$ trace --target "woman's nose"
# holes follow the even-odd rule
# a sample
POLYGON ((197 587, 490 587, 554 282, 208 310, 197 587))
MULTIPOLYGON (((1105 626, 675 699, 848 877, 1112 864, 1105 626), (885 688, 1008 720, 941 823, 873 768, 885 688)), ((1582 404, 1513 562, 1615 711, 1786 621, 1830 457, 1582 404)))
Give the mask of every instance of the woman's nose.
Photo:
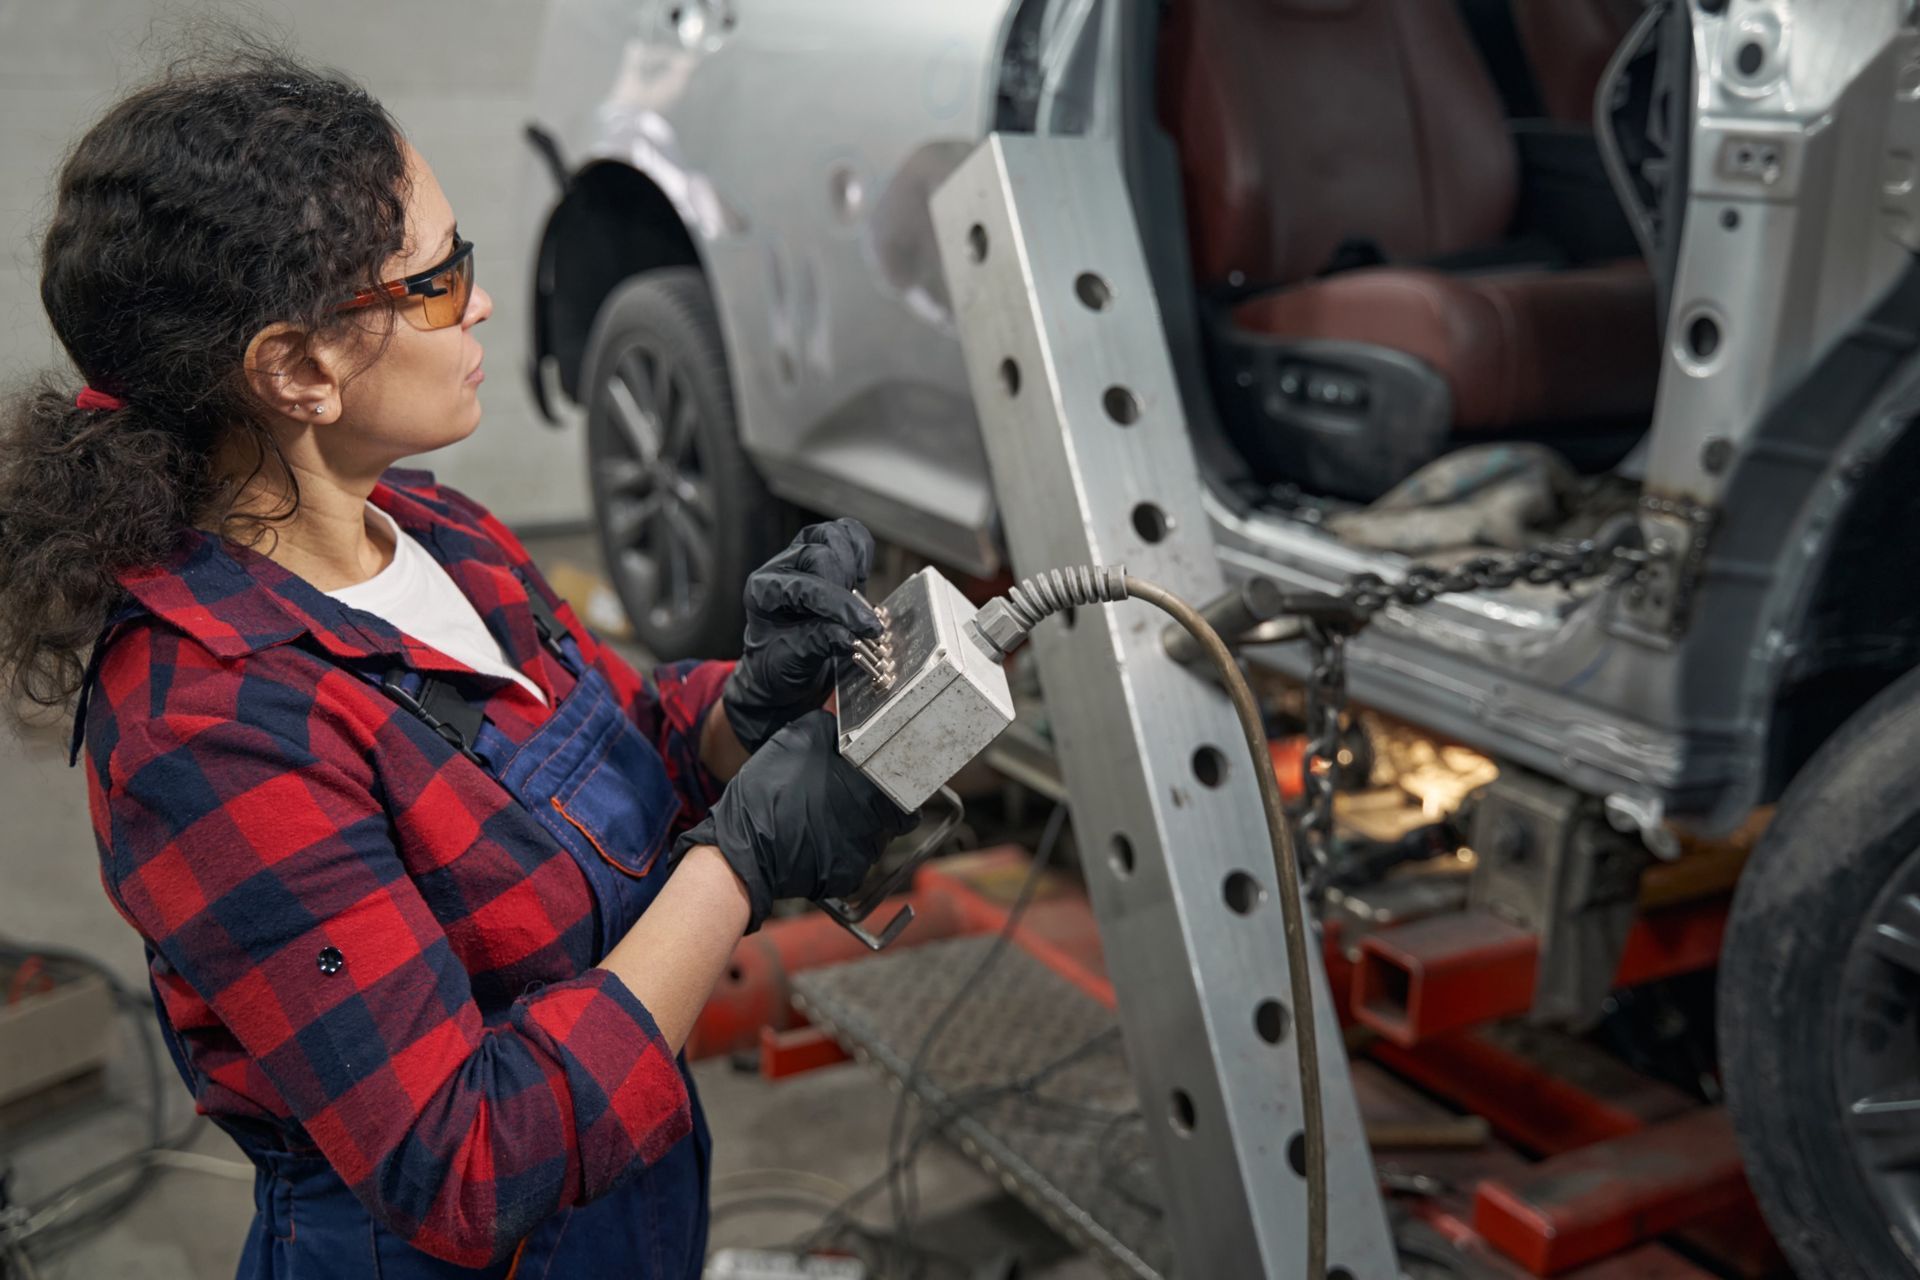
POLYGON ((489 319, 493 310, 493 301, 490 294, 482 287, 475 285, 462 324, 462 328, 470 328, 489 319))

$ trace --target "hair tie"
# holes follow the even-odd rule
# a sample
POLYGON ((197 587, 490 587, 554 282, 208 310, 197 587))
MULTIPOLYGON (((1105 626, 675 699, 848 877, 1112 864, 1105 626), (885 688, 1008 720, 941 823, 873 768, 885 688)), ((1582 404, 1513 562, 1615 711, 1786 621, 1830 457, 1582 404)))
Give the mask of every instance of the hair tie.
POLYGON ((78 393, 74 402, 77 408, 90 411, 97 410, 117 411, 127 407, 127 401, 87 386, 78 393))

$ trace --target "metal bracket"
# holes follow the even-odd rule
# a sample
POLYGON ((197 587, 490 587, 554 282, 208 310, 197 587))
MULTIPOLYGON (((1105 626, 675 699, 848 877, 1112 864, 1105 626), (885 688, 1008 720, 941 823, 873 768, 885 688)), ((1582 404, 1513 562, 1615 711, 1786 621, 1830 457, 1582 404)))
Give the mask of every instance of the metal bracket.
POLYGON ((1647 557, 1621 597, 1610 629, 1662 647, 1669 647, 1684 636, 1690 620, 1691 605, 1704 566, 1716 517, 1712 509, 1649 493, 1640 499, 1640 523, 1647 557))
POLYGON ((1532 1012, 1533 1020, 1581 1028, 1595 1020, 1611 987, 1634 915, 1639 876, 1649 858, 1638 838, 1615 831, 1593 798, 1545 778, 1508 767, 1487 790, 1477 807, 1472 836, 1479 860, 1469 885, 1469 907, 1492 913, 1539 935, 1539 963, 1532 1012))
POLYGON ((918 868, 936 851, 964 817, 964 804, 952 788, 942 787, 937 794, 949 808, 948 814, 930 834, 921 841, 914 853, 881 876, 871 879, 851 899, 829 898, 817 902, 821 909, 871 950, 879 951, 895 941, 914 918, 913 906, 903 904, 877 935, 864 928, 862 923, 885 903, 887 898, 907 887, 918 868))

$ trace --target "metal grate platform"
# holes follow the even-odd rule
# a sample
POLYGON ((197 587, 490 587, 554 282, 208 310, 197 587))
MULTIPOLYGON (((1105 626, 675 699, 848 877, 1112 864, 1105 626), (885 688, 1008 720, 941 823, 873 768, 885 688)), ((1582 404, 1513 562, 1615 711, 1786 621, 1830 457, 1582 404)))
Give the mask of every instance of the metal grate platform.
MULTIPOLYGON (((946 1111, 943 1132, 1052 1226, 1100 1258, 1118 1275, 1153 1279, 1170 1273, 1171 1247, 1135 1095, 1113 1013, 1017 947, 1009 944, 951 1018, 911 1088, 929 1116, 946 1111)), ((922 1042, 948 1002, 996 943, 991 935, 932 943, 794 977, 795 1004, 858 1058, 883 1070, 897 1089, 905 1083, 922 1042)))

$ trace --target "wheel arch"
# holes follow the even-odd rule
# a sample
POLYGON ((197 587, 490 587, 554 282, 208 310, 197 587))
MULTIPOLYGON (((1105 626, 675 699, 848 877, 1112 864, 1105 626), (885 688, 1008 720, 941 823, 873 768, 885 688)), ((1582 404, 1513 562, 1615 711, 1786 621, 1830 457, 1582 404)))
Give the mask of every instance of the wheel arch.
POLYGON ((1920 259, 1915 259, 1845 332, 1776 395, 1735 453, 1716 506, 1691 513, 1707 516, 1706 554, 1685 607, 1690 621, 1669 675, 1683 724, 1700 735, 1702 784, 1677 808, 1709 831, 1732 831, 1758 805, 1774 800, 1836 729, 1880 690, 1920 661, 1920 593, 1902 592, 1907 539, 1920 521, 1920 340, 1920 259))
POLYGON ((1895 397, 1859 434, 1868 437, 1843 450, 1830 479, 1830 511, 1811 520, 1809 538, 1820 544, 1802 584, 1802 601, 1784 638, 1784 656, 1773 692, 1762 783, 1763 799, 1775 799, 1841 725, 1920 662, 1920 591, 1912 590, 1915 536, 1920 526, 1920 397, 1912 390, 1895 397))
POLYGON ((546 411, 541 370, 550 360, 560 391, 577 402, 589 336, 602 303, 625 280, 644 271, 667 267, 691 267, 707 273, 699 247, 677 207, 659 183, 640 170, 618 160, 602 159, 588 162, 568 179, 562 197, 547 218, 537 249, 532 314, 532 352, 536 398, 546 411))

